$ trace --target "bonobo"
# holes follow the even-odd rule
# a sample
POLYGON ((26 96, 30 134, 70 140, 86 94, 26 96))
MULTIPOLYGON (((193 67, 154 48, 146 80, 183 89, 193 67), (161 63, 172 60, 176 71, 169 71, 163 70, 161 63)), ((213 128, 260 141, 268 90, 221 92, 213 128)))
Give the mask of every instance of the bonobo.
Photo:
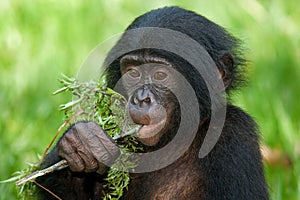
MULTIPOLYGON (((128 114, 134 123, 142 125, 138 137, 139 142, 144 146, 145 153, 153 153, 165 148, 177 138, 177 131, 185 132, 181 140, 183 145, 177 139, 178 150, 185 150, 174 161, 154 170, 136 171, 139 173, 131 173, 131 178, 129 186, 122 199, 207 199, 211 200, 222 199, 268 199, 268 190, 264 175, 258 141, 257 126, 251 117, 239 108, 228 103, 224 103, 226 113, 218 140, 209 153, 203 157, 199 156, 199 152, 210 127, 213 113, 218 112, 212 110, 219 107, 214 105, 210 93, 214 88, 206 81, 206 77, 195 68, 194 64, 201 63, 205 70, 211 71, 224 86, 224 94, 219 95, 225 100, 233 90, 241 85, 243 78, 243 73, 246 64, 240 45, 240 41, 231 35, 226 30, 198 14, 178 7, 167 7, 151 11, 135 19, 108 55, 108 59, 119 53, 118 57, 112 60, 107 68, 109 87, 114 88, 121 79, 122 92, 128 99, 128 114), (167 41, 176 38, 171 35, 166 37, 162 34, 152 33, 157 35, 157 39, 144 36, 142 28, 159 28, 180 33, 189 38, 203 48, 203 53, 198 55, 199 62, 193 63, 184 57, 186 52, 198 52, 189 45, 180 45, 182 41, 178 38, 172 43, 167 41), (199 111, 199 117, 190 117, 191 125, 197 124, 195 135, 188 134, 191 130, 188 126, 181 131, 181 123, 184 119, 182 113, 199 111), (180 101, 180 94, 189 100, 194 95, 196 99, 185 108, 185 101, 180 101), (148 44, 163 45, 171 46, 178 43, 176 49, 157 48, 148 44), (130 30, 142 30, 134 37, 127 37, 130 30), (126 52, 122 49, 137 43, 138 48, 126 52), (192 135, 192 143, 184 143, 192 135), (147 44, 144 48, 138 47, 140 43, 147 44), (177 55, 174 51, 179 52, 183 55, 177 55), (182 83, 181 77, 187 81, 182 83), (213 65, 209 64, 211 59, 213 65)), ((63 159, 67 160, 69 167, 63 170, 41 177, 37 181, 62 199, 101 199, 102 190, 109 165, 113 163, 120 153, 118 146, 95 122, 81 122, 73 125, 66 131, 46 158, 42 167, 49 166, 63 159)), ((157 161, 163 163, 176 154, 176 148, 171 151, 161 153, 157 161)), ((56 199, 50 194, 40 188, 39 199, 56 199)), ((146 167, 152 167, 150 162, 146 167)))

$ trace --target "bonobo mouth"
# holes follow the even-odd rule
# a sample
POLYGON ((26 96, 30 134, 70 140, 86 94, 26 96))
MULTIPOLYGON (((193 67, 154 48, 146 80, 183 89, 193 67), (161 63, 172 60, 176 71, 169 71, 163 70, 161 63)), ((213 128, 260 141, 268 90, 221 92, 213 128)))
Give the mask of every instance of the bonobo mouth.
POLYGON ((165 126, 167 120, 167 116, 166 111, 162 106, 147 112, 143 112, 143 110, 140 110, 133 107, 129 106, 129 113, 133 122, 137 124, 142 125, 137 136, 139 141, 148 146, 152 146, 156 144, 159 140, 163 133, 163 129, 165 126))
POLYGON ((151 124, 146 124, 142 125, 141 129, 139 131, 138 137, 142 139, 150 138, 158 134, 164 127, 166 122, 166 118, 164 117, 159 121, 155 123, 151 124))

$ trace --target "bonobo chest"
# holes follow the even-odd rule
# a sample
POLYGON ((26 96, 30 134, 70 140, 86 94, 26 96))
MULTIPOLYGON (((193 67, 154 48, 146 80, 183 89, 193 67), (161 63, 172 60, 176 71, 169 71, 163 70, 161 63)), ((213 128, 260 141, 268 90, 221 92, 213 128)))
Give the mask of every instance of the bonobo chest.
POLYGON ((128 192, 124 199, 162 200, 178 200, 187 199, 194 200, 204 199, 204 186, 202 182, 203 178, 200 167, 195 163, 186 163, 179 165, 172 165, 163 169, 153 172, 141 174, 133 174, 132 177, 128 192))

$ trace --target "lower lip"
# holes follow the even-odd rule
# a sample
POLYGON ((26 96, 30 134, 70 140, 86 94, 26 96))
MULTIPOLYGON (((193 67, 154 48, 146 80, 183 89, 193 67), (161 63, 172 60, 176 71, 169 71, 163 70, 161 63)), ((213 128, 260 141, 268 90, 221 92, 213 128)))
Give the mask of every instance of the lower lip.
POLYGON ((148 138, 153 136, 160 132, 164 126, 166 121, 166 119, 162 119, 161 121, 155 124, 143 125, 139 131, 139 133, 138 137, 141 138, 148 138))

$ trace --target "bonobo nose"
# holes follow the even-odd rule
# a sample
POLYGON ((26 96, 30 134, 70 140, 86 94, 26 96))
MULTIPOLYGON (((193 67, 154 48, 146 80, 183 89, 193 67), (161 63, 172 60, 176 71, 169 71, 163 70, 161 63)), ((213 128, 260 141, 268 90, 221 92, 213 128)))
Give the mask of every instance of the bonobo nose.
POLYGON ((135 93, 132 99, 132 103, 133 105, 137 105, 141 107, 148 106, 153 102, 153 95, 149 88, 147 86, 143 86, 143 87, 138 89, 135 93))

